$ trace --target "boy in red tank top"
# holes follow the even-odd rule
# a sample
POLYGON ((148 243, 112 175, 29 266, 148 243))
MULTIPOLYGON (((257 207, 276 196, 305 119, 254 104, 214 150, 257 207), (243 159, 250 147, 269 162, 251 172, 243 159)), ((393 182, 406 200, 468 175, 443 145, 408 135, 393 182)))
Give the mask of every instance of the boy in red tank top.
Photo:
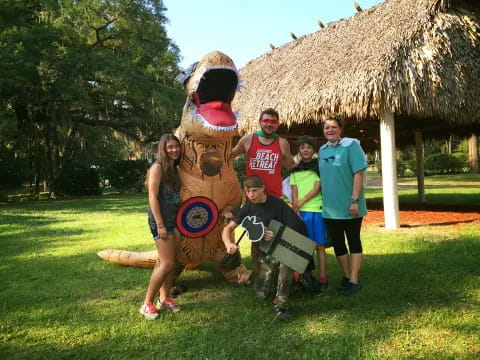
MULTIPOLYGON (((260 115, 259 120, 260 130, 255 133, 245 134, 239 141, 232 151, 232 159, 246 153, 246 176, 257 175, 260 177, 266 186, 265 191, 269 195, 282 198, 282 176, 281 178, 282 165, 289 169, 296 165, 290 151, 290 146, 287 140, 280 137, 276 132, 279 126, 279 114, 274 108, 266 108, 260 115)), ((254 271, 258 273, 260 265, 258 244, 252 242, 252 260, 254 267, 254 271)))
POLYGON ((282 180, 281 175, 282 165, 291 170, 295 163, 290 152, 290 146, 287 140, 280 137, 276 132, 279 126, 279 117, 278 113, 275 109, 269 108, 261 112, 259 119, 259 123, 261 130, 254 133, 245 134, 239 141, 232 151, 232 158, 234 158, 246 153, 246 176, 254 175, 258 175, 266 185, 266 190, 267 194, 281 198, 282 196, 282 180))

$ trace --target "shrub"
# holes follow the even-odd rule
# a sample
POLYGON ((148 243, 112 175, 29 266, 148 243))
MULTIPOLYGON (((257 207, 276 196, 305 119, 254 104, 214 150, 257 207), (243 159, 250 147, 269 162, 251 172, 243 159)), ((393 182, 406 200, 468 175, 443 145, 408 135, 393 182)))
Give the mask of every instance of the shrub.
POLYGON ((16 158, 13 150, 4 148, 0 148, 0 189, 7 189, 18 188, 22 187, 23 183, 28 180, 27 171, 28 166, 26 160, 22 158, 16 158))
POLYGON ((52 188, 56 196, 61 196, 68 195, 72 196, 93 195, 101 195, 100 182, 100 176, 97 169, 86 165, 73 164, 61 169, 57 177, 54 178, 52 182, 52 188))
POLYGON ((245 178, 245 154, 241 156, 236 158, 233 163, 233 166, 238 178, 241 187, 243 188, 243 182, 245 178))
POLYGON ((454 154, 440 153, 430 155, 425 158, 425 174, 440 174, 453 173, 468 172, 468 156, 462 153, 454 154))
MULTIPOLYGON (((409 169, 409 163, 410 162, 397 159, 396 161, 396 165, 397 175, 398 176, 400 177, 405 175, 406 170, 409 169)), ((379 160, 375 163, 376 167, 381 174, 382 171, 382 165, 381 160, 379 160)))
POLYGON ((112 162, 105 167, 102 172, 103 177, 108 180, 109 184, 117 189, 121 193, 131 191, 142 192, 144 184, 146 173, 149 167, 149 164, 147 160, 121 160, 112 162))

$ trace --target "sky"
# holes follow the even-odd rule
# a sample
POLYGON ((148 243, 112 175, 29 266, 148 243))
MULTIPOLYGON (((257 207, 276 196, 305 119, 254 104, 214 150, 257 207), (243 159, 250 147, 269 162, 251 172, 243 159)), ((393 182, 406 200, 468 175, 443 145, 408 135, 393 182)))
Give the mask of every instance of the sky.
MULTIPOLYGON (((179 48, 182 59, 180 63, 181 67, 185 68, 211 51, 218 50, 223 52, 231 57, 239 69, 251 60, 271 50, 269 44, 279 47, 292 40, 290 32, 294 33, 297 37, 315 32, 320 29, 316 20, 322 21, 326 25, 331 22, 354 15, 356 11, 351 0, 172 0, 164 0, 164 5, 167 9, 165 14, 169 21, 166 27, 168 36, 179 48)), ((363 10, 382 2, 382 0, 356 0, 363 10)))

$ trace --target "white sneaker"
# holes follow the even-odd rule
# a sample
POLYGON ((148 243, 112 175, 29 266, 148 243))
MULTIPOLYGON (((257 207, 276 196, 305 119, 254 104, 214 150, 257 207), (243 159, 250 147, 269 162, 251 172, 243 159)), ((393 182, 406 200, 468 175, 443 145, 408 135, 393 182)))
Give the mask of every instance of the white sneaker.
POLYGON ((141 313, 140 314, 144 315, 145 319, 150 320, 155 320, 159 315, 154 305, 150 303, 150 304, 143 303, 139 311, 141 313))
POLYGON ((181 310, 180 308, 175 302, 172 298, 167 297, 162 303, 158 298, 156 305, 158 310, 163 309, 174 312, 177 312, 181 310))

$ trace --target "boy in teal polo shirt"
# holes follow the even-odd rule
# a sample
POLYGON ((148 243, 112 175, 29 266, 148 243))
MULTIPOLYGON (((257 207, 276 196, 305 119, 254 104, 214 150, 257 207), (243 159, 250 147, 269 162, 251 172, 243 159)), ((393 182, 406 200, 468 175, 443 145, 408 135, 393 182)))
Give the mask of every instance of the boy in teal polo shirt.
POLYGON ((328 283, 326 277, 326 257, 325 246, 327 242, 326 234, 322 217, 322 196, 320 193, 320 180, 317 160, 313 160, 314 148, 314 139, 309 136, 305 135, 299 137, 297 142, 301 159, 299 164, 291 170, 290 181, 290 185, 292 189, 292 207, 303 219, 307 227, 308 237, 317 243, 317 251, 319 271, 319 280, 320 286, 318 291, 322 293, 328 289, 328 283))

